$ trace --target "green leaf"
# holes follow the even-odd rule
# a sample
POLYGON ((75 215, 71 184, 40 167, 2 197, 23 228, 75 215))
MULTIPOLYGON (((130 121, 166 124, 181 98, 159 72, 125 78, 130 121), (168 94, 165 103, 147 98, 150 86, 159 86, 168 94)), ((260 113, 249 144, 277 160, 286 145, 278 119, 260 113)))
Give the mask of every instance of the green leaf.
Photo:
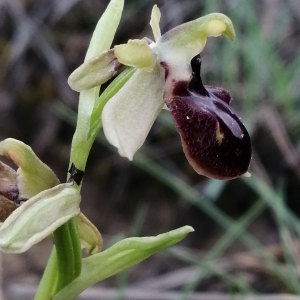
POLYGON ((83 260, 82 271, 80 276, 54 296, 52 300, 69 300, 73 299, 88 287, 125 269, 147 258, 155 253, 180 241, 190 232, 194 231, 192 227, 188 226, 185 226, 178 229, 153 237, 130 238, 122 240, 103 252, 91 256, 83 260))
MULTIPOLYGON (((75 133, 73 139, 71 151, 71 163, 72 161, 79 170, 84 170, 91 145, 88 141, 89 131, 90 133, 91 117, 95 102, 99 95, 100 86, 98 86, 89 90, 85 90, 80 93, 78 111, 78 119, 75 133)), ((86 54, 85 61, 89 60, 105 51, 109 50, 121 18, 124 4, 124 0, 112 0, 98 22, 91 39, 89 47, 86 54)))
POLYGON ((100 19, 97 24, 90 42, 90 44, 86 54, 85 61, 90 59, 96 55, 101 53, 109 49, 112 43, 118 26, 120 21, 124 5, 124 0, 111 0, 108 6, 100 19))

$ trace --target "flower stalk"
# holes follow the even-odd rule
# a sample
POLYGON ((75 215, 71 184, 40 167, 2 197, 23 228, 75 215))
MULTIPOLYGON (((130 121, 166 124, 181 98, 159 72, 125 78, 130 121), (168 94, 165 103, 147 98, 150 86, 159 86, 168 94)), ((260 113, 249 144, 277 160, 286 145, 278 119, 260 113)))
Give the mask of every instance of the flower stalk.
MULTIPOLYGON (((75 219, 73 218, 54 232, 54 241, 56 248, 57 255, 58 269, 58 285, 55 292, 57 292, 75 279, 81 273, 82 259, 80 239, 75 219)), ((95 101, 98 98, 100 86, 81 92, 79 98, 78 115, 77 124, 72 142, 69 167, 74 164, 77 169, 84 171, 90 150, 94 140, 89 138, 91 122, 91 117, 95 101)), ((109 49, 111 44, 120 20, 124 4, 124 0, 112 0, 103 15, 100 19, 93 34, 85 59, 85 61, 100 53, 109 49)), ((81 185, 75 185, 75 188, 80 192, 81 185)), ((39 297, 39 292, 36 296, 39 297)))

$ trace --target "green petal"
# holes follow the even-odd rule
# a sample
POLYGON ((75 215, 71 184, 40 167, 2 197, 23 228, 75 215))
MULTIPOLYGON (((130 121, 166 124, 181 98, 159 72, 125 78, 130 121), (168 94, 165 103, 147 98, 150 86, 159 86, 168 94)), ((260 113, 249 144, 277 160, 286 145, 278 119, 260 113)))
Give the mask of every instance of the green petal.
POLYGON ((108 102, 104 107, 102 114, 103 129, 108 142, 118 148, 119 154, 132 160, 135 153, 143 144, 154 122, 164 105, 163 98, 164 76, 162 68, 157 64, 152 72, 146 72, 141 70, 137 70, 126 83, 108 102))
POLYGON ((117 72, 121 66, 114 54, 114 50, 112 49, 100 54, 87 61, 74 71, 70 76, 68 80, 68 83, 72 89, 79 92, 83 90, 87 90, 97 86, 101 85, 113 77, 117 72))
POLYGON ((153 35, 155 39, 155 41, 158 41, 161 36, 161 33, 159 25, 160 20, 161 16, 160 10, 159 9, 157 5, 154 5, 152 10, 151 15, 150 25, 152 29, 153 35))
POLYGON ((125 65, 135 67, 139 69, 143 69, 147 71, 151 71, 156 63, 156 59, 154 54, 146 41, 142 40, 129 40, 127 44, 124 44, 115 46, 115 56, 118 58, 119 62, 125 65))
POLYGON ((38 158, 30 147, 22 142, 11 138, 8 138, 0 143, 0 155, 5 156, 13 161, 19 168, 17 171, 17 185, 20 193, 19 198, 23 199, 27 199, 32 197, 42 191, 50 188, 55 186, 59 184, 59 180, 51 169, 38 158))
POLYGON ((24 252, 32 246, 51 234, 56 229, 73 217, 79 213, 80 195, 79 191, 73 187, 71 183, 65 183, 57 186, 51 189, 41 192, 27 201, 14 211, 12 213, 5 221, 0 228, 0 249, 5 252, 14 253, 19 253, 24 252))
POLYGON ((109 277, 147 258, 155 253, 180 241, 190 232, 194 231, 192 227, 188 226, 184 226, 176 230, 171 231, 167 233, 153 237, 129 238, 117 243, 105 251, 91 256, 83 260, 83 263, 81 275, 70 284, 53 297, 53 300, 68 300, 73 299, 84 290, 99 281, 109 277))

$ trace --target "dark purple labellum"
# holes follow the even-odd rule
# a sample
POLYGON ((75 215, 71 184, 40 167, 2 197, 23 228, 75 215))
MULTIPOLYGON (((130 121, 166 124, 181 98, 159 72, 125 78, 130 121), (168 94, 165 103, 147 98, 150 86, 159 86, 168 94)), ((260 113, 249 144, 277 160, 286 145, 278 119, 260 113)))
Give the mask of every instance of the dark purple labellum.
MULTIPOLYGON (((235 178, 245 174, 248 170, 252 154, 252 149, 249 135, 244 125, 229 106, 231 100, 231 96, 229 92, 221 88, 207 86, 203 86, 200 75, 201 60, 199 56, 193 59, 191 63, 193 74, 191 82, 178 81, 173 83, 172 97, 168 96, 165 100, 168 107, 169 108, 181 137, 184 152, 189 162, 198 173, 212 178, 226 180, 235 178)), ((165 91, 165 95, 170 95, 170 91, 165 91)))

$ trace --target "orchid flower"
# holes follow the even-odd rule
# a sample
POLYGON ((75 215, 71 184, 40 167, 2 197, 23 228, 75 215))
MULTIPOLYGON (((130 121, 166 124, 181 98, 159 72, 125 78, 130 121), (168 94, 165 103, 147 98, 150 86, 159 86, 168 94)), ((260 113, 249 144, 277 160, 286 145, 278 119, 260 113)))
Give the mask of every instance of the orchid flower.
POLYGON ((87 90, 102 84, 115 75, 122 65, 134 68, 134 73, 124 85, 107 103, 101 115, 104 133, 108 141, 118 149, 120 155, 132 160, 135 153, 143 144, 155 120, 165 105, 171 113, 180 136, 184 152, 188 161, 197 173, 212 178, 225 180, 232 179, 247 173, 252 155, 251 141, 245 126, 230 107, 231 96, 229 92, 221 88, 203 85, 200 74, 201 61, 200 54, 205 46, 207 37, 216 36, 223 34, 231 40, 236 37, 232 23, 228 17, 219 13, 213 13, 174 28, 162 36, 159 28, 160 12, 156 4, 152 11, 150 24, 154 35, 155 43, 147 38, 140 40, 129 40, 127 44, 118 45, 113 48, 98 55, 87 61, 71 74, 69 81, 70 86, 77 91, 87 90))
POLYGON ((16 171, 0 161, 0 250, 5 252, 14 253, 20 253, 25 251, 51 234, 55 230, 70 219, 76 216, 77 224, 82 247, 90 254, 101 251, 102 243, 101 235, 95 227, 80 211, 79 206, 81 199, 80 193, 74 186, 74 182, 69 182, 60 184, 58 179, 52 170, 38 158, 29 146, 20 141, 9 138, 0 142, 0 155, 5 156, 12 161, 20 168, 16 171))

